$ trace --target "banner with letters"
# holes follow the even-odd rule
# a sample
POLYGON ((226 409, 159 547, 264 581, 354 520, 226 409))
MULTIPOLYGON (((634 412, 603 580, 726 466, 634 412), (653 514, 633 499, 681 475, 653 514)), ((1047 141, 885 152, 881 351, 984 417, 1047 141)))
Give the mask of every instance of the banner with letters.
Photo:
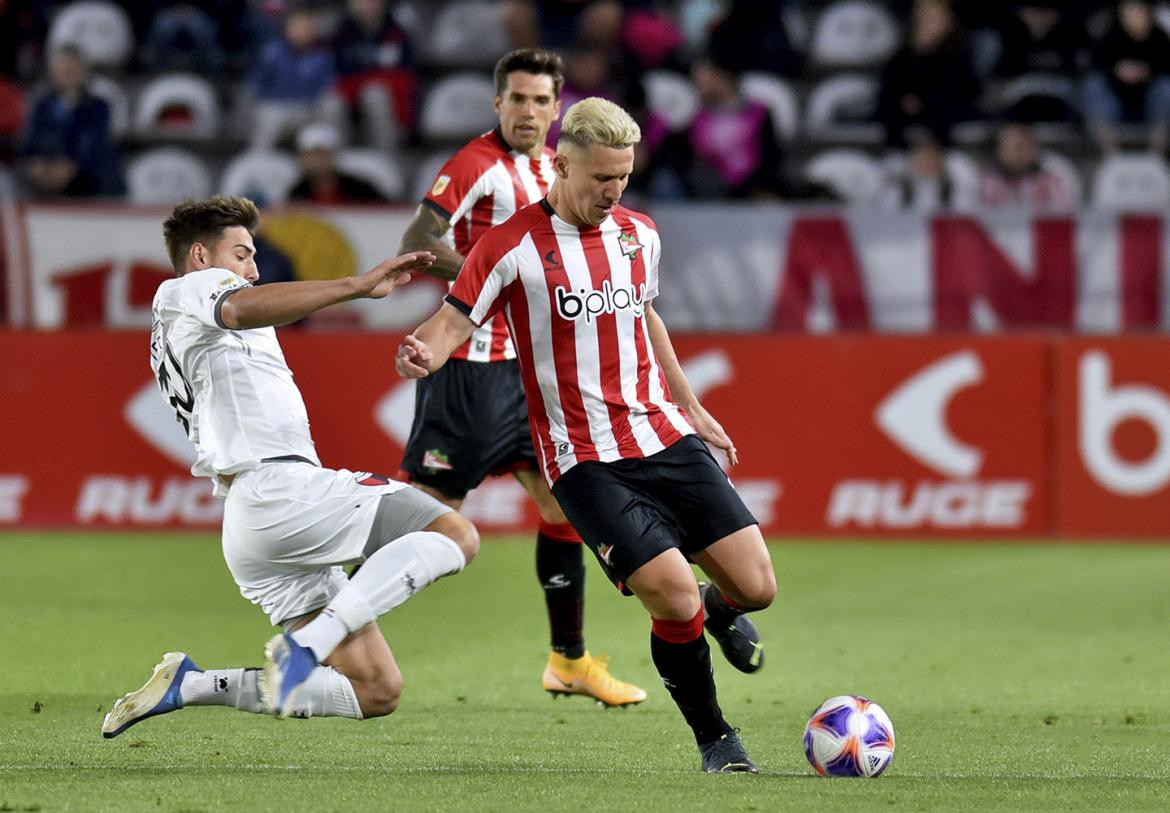
MULTIPOLYGON (((1165 217, 1086 210, 1068 217, 1031 217, 1012 212, 937 216, 855 209, 804 209, 773 204, 656 204, 648 209, 663 235, 661 294, 656 306, 669 326, 678 331, 772 331, 814 334, 842 332, 917 333, 1052 329, 1107 334, 1170 328, 1170 245, 1165 217)), ((0 208, 0 250, 7 264, 6 318, 8 326, 53 329, 84 327, 139 328, 148 326, 150 299, 159 281, 172 275, 160 235, 166 209, 119 206, 24 204, 0 208)), ((408 207, 318 207, 275 209, 264 212, 260 264, 262 277, 316 279, 357 273, 394 254, 414 211, 408 207)), ((313 316, 317 326, 401 330, 416 326, 437 307, 446 287, 423 273, 389 303, 352 302, 313 316)))
MULTIPOLYGON (((692 386, 736 442, 742 462, 728 474, 768 534, 790 536, 912 538, 1015 538, 1072 537, 1170 539, 1170 345, 1163 338, 1066 338, 1038 335, 976 337, 711 335, 679 333, 674 343, 692 386)), ((0 333, 0 528, 216 528, 223 511, 208 482, 190 477, 191 449, 150 374, 146 330, 0 333)), ((307 404, 320 457, 326 465, 394 475, 414 413, 414 387, 392 371, 397 333, 282 331, 281 342, 307 404)), ((536 513, 515 480, 492 478, 469 496, 464 510, 486 533, 535 529, 536 513)))

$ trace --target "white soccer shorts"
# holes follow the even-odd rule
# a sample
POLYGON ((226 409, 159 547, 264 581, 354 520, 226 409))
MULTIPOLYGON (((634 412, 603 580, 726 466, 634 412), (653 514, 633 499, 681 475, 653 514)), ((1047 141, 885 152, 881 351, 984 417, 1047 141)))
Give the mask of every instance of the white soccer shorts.
POLYGON ((326 606, 348 579, 342 565, 359 562, 377 547, 408 532, 421 530, 451 509, 414 487, 364 472, 326 469, 302 462, 272 462, 235 476, 225 502, 222 543, 224 558, 243 596, 263 609, 274 625, 326 606), (396 495, 379 511, 384 495, 396 495), (379 538, 371 541, 376 519, 379 538))

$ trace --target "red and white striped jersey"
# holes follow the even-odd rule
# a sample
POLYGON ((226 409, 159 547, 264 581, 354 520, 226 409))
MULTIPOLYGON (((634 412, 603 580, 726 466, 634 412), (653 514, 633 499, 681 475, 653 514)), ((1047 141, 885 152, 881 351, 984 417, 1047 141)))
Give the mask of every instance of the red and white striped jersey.
MULTIPOLYGON (((552 150, 546 147, 539 159, 511 149, 498 128, 472 140, 446 162, 423 202, 453 225, 443 239, 465 258, 477 242, 491 227, 501 224, 521 208, 542 198, 553 183, 552 150)), ((516 354, 502 314, 475 331, 470 339, 453 353, 451 357, 480 362, 492 362, 516 358, 516 354)))
POLYGON ((660 240, 652 219, 620 206, 597 227, 575 227, 557 217, 545 199, 485 234, 468 257, 446 301, 482 325, 503 310, 516 344, 534 438, 550 485, 577 463, 589 460, 610 461, 654 455, 693 431, 688 419, 671 399, 665 377, 653 351, 644 306, 657 296, 660 240))

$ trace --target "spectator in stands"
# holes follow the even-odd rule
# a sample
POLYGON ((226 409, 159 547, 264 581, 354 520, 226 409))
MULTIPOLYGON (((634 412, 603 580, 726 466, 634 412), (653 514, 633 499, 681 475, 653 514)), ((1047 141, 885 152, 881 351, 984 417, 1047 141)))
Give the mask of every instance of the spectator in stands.
POLYGON ((1039 212, 1069 212, 1079 205, 1079 185, 1053 157, 1041 152, 1030 126, 1020 123, 1005 123, 997 132, 994 160, 981 168, 978 176, 974 204, 977 209, 991 209, 1009 207, 1022 207, 1039 212))
POLYGON ((644 6, 648 3, 628 0, 624 3, 614 0, 506 0, 503 4, 506 24, 515 48, 545 47, 557 50, 579 45, 595 45, 607 48, 614 46, 620 32, 624 11, 623 6, 644 6))
POLYGON ((19 80, 30 80, 34 78, 44 63, 43 48, 47 33, 49 8, 47 4, 38 0, 0 0, 0 77, 19 80))
POLYGON ((960 186, 948 170, 943 149, 929 135, 915 139, 905 157, 888 177, 881 199, 886 208, 923 213, 930 213, 955 208, 959 204, 960 186))
POLYGON ((212 75, 221 71, 226 61, 226 54, 220 44, 220 33, 218 23, 207 11, 192 3, 160 3, 150 22, 142 48, 142 60, 146 69, 154 73, 186 71, 212 75))
POLYGON ((756 0, 732 0, 722 15, 715 20, 710 32, 709 47, 712 52, 723 54, 739 72, 763 71, 786 76, 797 76, 803 60, 789 39, 788 30, 783 19, 785 2, 760 2, 756 0))
POLYGON ((123 194, 125 190, 116 149, 111 139, 109 106, 87 90, 88 67, 79 49, 66 44, 55 51, 49 59, 49 90, 33 104, 21 151, 24 175, 33 196, 113 196, 123 194))
POLYGON ((1117 125, 1125 122, 1149 125, 1149 148, 1159 153, 1165 151, 1170 120, 1170 37, 1154 25, 1152 5, 1146 0, 1123 0, 1118 3, 1116 20, 1104 38, 1093 47, 1093 67, 1084 82, 1084 110, 1092 135, 1106 153, 1117 147, 1117 125))
POLYGON ((333 46, 338 76, 331 102, 338 107, 331 116, 344 124, 354 115, 359 116, 366 144, 390 151, 400 145, 404 135, 413 129, 417 80, 410 43, 406 32, 394 19, 386 0, 348 0, 346 15, 335 32, 333 46))
POLYGON ((1056 0, 1027 0, 1018 5, 1000 28, 1001 48, 996 70, 998 76, 1009 79, 1030 73, 1069 75, 1080 70, 1084 35, 1083 27, 1062 8, 1062 4, 1056 0))
POLYGON ((687 195, 702 198, 741 198, 779 195, 783 187, 781 171, 781 151, 774 132, 768 107, 747 99, 741 93, 738 75, 734 69, 720 62, 713 55, 698 59, 693 67, 692 76, 699 97, 700 107, 686 132, 674 140, 671 163, 687 195))
POLYGON ((321 44, 322 18, 317 8, 310 5, 291 5, 285 14, 282 38, 264 44, 249 81, 255 100, 255 119, 252 134, 253 147, 266 147, 276 143, 288 128, 295 127, 320 114, 326 92, 333 84, 335 76, 333 53, 321 44))
MULTIPOLYGON (((564 82, 560 96, 562 110, 566 110, 574 103, 590 96, 597 96, 617 103, 622 101, 613 81, 610 58, 611 51, 592 45, 584 45, 566 53, 564 59, 564 82)), ((559 117, 549 128, 548 143, 555 146, 560 130, 559 117)))
POLYGON ((911 27, 907 40, 883 69, 879 102, 879 114, 885 127, 888 145, 903 148, 907 142, 907 129, 914 126, 925 127, 939 144, 945 147, 951 143, 952 128, 957 123, 971 118, 978 92, 971 53, 964 36, 959 30, 947 0, 917 0, 914 5, 911 27))
POLYGON ((340 171, 336 162, 336 151, 340 142, 337 130, 329 123, 311 123, 301 128, 297 136, 298 159, 303 175, 289 192, 289 200, 326 204, 385 202, 385 197, 372 186, 363 180, 340 171))

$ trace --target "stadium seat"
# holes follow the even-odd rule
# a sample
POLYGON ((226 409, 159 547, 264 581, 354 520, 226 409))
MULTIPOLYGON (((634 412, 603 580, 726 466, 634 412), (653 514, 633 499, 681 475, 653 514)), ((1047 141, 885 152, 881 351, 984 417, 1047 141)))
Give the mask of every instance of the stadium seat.
POLYGON ((885 175, 878 161, 861 151, 850 149, 833 149, 821 153, 809 161, 805 168, 805 175, 810 180, 827 186, 847 203, 865 203, 874 202, 882 192, 885 175))
POLYGON ((1146 211, 1161 210, 1170 204, 1170 169, 1162 159, 1154 155, 1134 153, 1122 153, 1109 156, 1098 165, 1093 182, 1093 204, 1101 208, 1117 211, 1146 211))
POLYGON ((1084 181, 1081 174, 1073 162, 1063 155, 1049 150, 1043 150, 1042 155, 1046 168, 1062 177, 1070 190, 1074 207, 1079 207, 1084 199, 1084 181))
POLYGON ((374 186, 382 195, 391 200, 401 200, 406 189, 406 181, 401 167, 383 151, 370 148, 348 148, 337 153, 337 166, 339 170, 358 177, 374 186))
POLYGON ((674 131, 685 129, 690 123, 698 108, 698 98, 694 86, 684 74, 665 70, 651 70, 644 75, 644 83, 648 108, 663 117, 674 131))
POLYGON ((488 76, 475 72, 461 72, 445 78, 432 85, 423 101, 420 122, 420 130, 423 137, 432 140, 446 141, 470 138, 492 129, 497 120, 493 105, 494 89, 492 81, 488 76))
POLYGON ((478 0, 460 0, 444 6, 437 16, 426 40, 428 45, 424 55, 428 63, 440 66, 473 67, 492 67, 501 54, 509 50, 509 36, 504 25, 504 20, 500 4, 478 0))
POLYGON ((202 199, 210 195, 212 188, 212 178, 207 168, 199 157, 188 151, 172 147, 162 147, 143 153, 128 163, 126 174, 129 198, 133 204, 175 204, 187 198, 202 199))
POLYGON ((214 86, 204 78, 189 74, 168 74, 152 80, 143 87, 137 102, 134 118, 134 129, 140 136, 162 138, 178 138, 208 140, 215 138, 221 131, 221 110, 214 86))
POLYGON ((741 89, 746 97, 766 105, 770 110, 773 127, 777 137, 783 140, 792 140, 797 136, 799 128, 799 117, 796 94, 788 83, 772 74, 761 72, 748 72, 741 77, 741 89))
POLYGON ((128 132, 130 124, 130 106, 125 92, 120 83, 106 76, 98 75, 91 75, 88 88, 92 94, 106 101, 110 112, 110 125, 111 135, 116 139, 120 139, 128 132))
POLYGON ((877 66, 889 57, 898 45, 900 33, 898 27, 888 12, 876 3, 863 0, 842 0, 825 8, 815 23, 810 54, 812 65, 824 68, 877 66))
POLYGON ((997 94, 996 107, 1001 114, 1032 122, 1072 122, 1079 118, 1079 105, 1076 81, 1072 77, 1051 74, 1031 73, 1014 78, 1003 85, 997 94))
POLYGON ((48 35, 48 47, 50 51, 65 44, 74 45, 80 49, 89 65, 100 68, 121 68, 128 60, 134 48, 134 40, 131 22, 127 14, 118 4, 101 0, 80 0, 64 7, 54 16, 48 35))
POLYGON ((288 193, 299 177, 300 171, 296 161, 286 153, 270 150, 249 150, 233 158, 225 168, 219 183, 219 192, 228 195, 246 195, 265 205, 280 204, 287 199, 288 193))
POLYGON ((451 151, 437 151, 416 162, 410 198, 413 201, 422 201, 433 185, 442 167, 451 156, 451 151))
POLYGON ((872 120, 875 113, 878 90, 878 79, 872 75, 848 73, 827 78, 815 86, 810 92, 807 104, 805 118, 806 133, 811 139, 832 142, 878 143, 882 139, 883 130, 880 124, 872 120))

